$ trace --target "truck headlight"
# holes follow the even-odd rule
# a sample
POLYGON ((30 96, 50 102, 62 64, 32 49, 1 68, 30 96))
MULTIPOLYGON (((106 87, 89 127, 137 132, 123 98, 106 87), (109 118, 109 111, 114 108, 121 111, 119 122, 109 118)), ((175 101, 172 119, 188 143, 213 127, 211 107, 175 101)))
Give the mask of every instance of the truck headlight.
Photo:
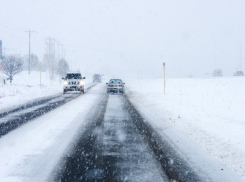
POLYGON ((84 81, 82 79, 79 83, 79 85, 84 85, 84 81))
POLYGON ((68 84, 68 81, 64 81, 63 84, 65 86, 69 85, 68 84))

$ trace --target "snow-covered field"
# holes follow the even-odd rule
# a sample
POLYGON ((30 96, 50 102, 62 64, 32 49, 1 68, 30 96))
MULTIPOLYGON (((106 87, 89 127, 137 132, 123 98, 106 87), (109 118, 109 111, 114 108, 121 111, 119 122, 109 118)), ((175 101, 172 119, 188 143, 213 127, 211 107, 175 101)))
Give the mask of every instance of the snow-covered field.
MULTIPOLYGON (((245 142, 243 141, 245 137, 245 121, 244 117, 245 99, 245 77, 235 77, 231 78, 214 78, 202 79, 195 78, 171 79, 167 79, 166 84, 166 93, 164 96, 163 87, 163 80, 125 80, 126 84, 126 92, 129 98, 141 111, 157 129, 162 135, 167 136, 172 143, 181 150, 185 157, 187 158, 197 166, 209 170, 214 179, 221 179, 220 176, 231 176, 225 181, 233 181, 234 177, 226 169, 233 172, 245 181, 245 142), (216 163, 206 156, 214 157, 218 162, 216 166, 210 163, 216 163), (195 147, 188 146, 186 141, 194 142, 195 147), (196 163, 198 158, 200 163, 196 163), (220 162, 223 166, 219 166, 220 162)), ((39 161, 40 157, 44 157, 46 148, 52 147, 50 143, 54 142, 56 147, 61 140, 56 140, 58 136, 62 136, 62 131, 65 131, 67 127, 67 122, 78 122, 74 117, 68 118, 72 115, 76 116, 80 114, 84 118, 93 104, 99 100, 98 88, 103 94, 105 91, 105 85, 103 82, 91 90, 91 94, 74 101, 35 120, 35 122, 25 125, 5 136, 1 138, 0 143, 2 159, 6 157, 1 176, 10 175, 10 177, 5 180, 18 181, 19 177, 25 175, 24 169, 17 169, 19 164, 23 165, 26 160, 38 151, 37 154, 41 151, 41 155, 31 161, 39 161), (30 149, 30 153, 23 159, 24 152, 17 155, 16 158, 10 159, 7 151, 14 148, 22 151, 22 144, 25 139, 21 140, 23 134, 29 129, 31 130, 26 138, 30 138, 30 142, 23 146, 35 146, 30 149), (52 142, 40 144, 40 146, 33 145, 34 140, 46 141, 41 134, 36 136, 33 141, 31 135, 40 130, 47 131, 52 137, 52 142), (62 128, 55 132, 45 128, 41 123, 45 121, 49 123, 49 120, 55 121, 54 126, 58 125, 62 128), (85 102, 84 109, 72 111, 74 104, 78 106, 81 102, 85 102), (12 175, 7 173, 12 170, 6 168, 17 165, 12 175), (37 127, 37 131, 32 129, 37 127), (16 136, 21 136, 17 140, 16 136), (61 122, 59 118, 63 118, 61 122)), ((62 93, 62 85, 58 77, 51 83, 47 73, 42 72, 42 88, 40 89, 38 72, 31 72, 31 76, 27 72, 23 72, 15 76, 12 84, 7 83, 4 87, 0 87, 0 110, 24 103, 31 100, 56 94, 62 93)), ((58 156, 54 162, 50 163, 49 168, 54 165, 58 160, 58 156)), ((37 173, 35 170, 30 178, 34 179, 37 173)), ((53 157, 51 152, 47 157, 47 161, 53 157)), ((49 169, 47 169, 44 176, 47 177, 49 169)), ((87 78, 85 82, 90 83, 91 79, 87 78)), ((30 167, 35 164, 26 165, 30 167)), ((65 144, 62 149, 64 152, 65 144)))
MULTIPOLYGON (((62 86, 62 81, 58 75, 55 75, 53 80, 51 81, 49 78, 49 73, 47 72, 41 72, 41 88, 40 85, 40 72, 36 71, 32 71, 28 75, 28 71, 24 71, 19 74, 15 75, 14 78, 13 82, 10 84, 8 79, 7 84, 2 87, 2 85, 0 85, 0 111, 8 108, 13 106, 22 104, 32 100, 40 98, 57 94, 62 94, 63 84, 62 86)), ((91 78, 86 78, 85 82, 85 86, 86 88, 86 83, 91 83, 91 78)))
POLYGON ((167 79, 166 84, 166 93, 164 96, 163 79, 155 80, 126 80, 127 92, 130 99, 137 105, 142 107, 157 117, 159 120, 153 123, 163 134, 165 131, 166 125, 172 129, 178 132, 183 136, 192 141, 204 151, 214 157, 225 166, 245 180, 245 144, 244 140, 245 136, 245 116, 244 112, 245 104, 245 77, 230 78, 188 79, 167 79))

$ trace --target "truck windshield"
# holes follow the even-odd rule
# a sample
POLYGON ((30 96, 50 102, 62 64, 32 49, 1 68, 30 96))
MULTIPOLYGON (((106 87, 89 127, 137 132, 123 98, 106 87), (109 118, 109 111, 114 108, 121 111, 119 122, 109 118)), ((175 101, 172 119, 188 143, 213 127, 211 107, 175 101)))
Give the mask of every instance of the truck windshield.
POLYGON ((66 75, 66 79, 82 79, 82 78, 81 74, 77 73, 76 74, 74 73, 70 74, 68 74, 66 75))

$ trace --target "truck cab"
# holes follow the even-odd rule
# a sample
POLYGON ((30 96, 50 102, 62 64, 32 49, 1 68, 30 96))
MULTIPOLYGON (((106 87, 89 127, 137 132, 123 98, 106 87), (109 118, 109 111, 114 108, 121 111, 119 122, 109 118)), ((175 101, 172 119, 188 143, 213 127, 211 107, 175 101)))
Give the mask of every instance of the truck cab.
POLYGON ((86 79, 84 76, 83 78, 80 72, 68 72, 64 78, 62 78, 63 80, 63 94, 66 94, 68 92, 75 92, 84 93, 84 79, 86 79))
POLYGON ((101 82, 101 75, 99 74, 94 74, 93 79, 93 83, 96 82, 102 83, 101 82))

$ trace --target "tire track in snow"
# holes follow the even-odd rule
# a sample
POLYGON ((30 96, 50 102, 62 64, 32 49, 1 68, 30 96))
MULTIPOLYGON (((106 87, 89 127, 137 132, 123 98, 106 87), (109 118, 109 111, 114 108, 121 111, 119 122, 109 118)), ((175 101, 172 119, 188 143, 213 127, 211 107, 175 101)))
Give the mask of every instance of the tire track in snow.
POLYGON ((186 182, 197 181, 201 181, 199 177, 188 165, 184 160, 180 158, 172 148, 170 144, 164 142, 154 129, 142 118, 138 112, 128 100, 126 96, 116 95, 109 95, 109 102, 106 96, 97 109, 97 115, 90 119, 86 128, 82 133, 76 144, 71 149, 71 153, 62 159, 63 163, 61 165, 60 171, 56 171, 54 181, 153 181, 181 181, 186 182))

